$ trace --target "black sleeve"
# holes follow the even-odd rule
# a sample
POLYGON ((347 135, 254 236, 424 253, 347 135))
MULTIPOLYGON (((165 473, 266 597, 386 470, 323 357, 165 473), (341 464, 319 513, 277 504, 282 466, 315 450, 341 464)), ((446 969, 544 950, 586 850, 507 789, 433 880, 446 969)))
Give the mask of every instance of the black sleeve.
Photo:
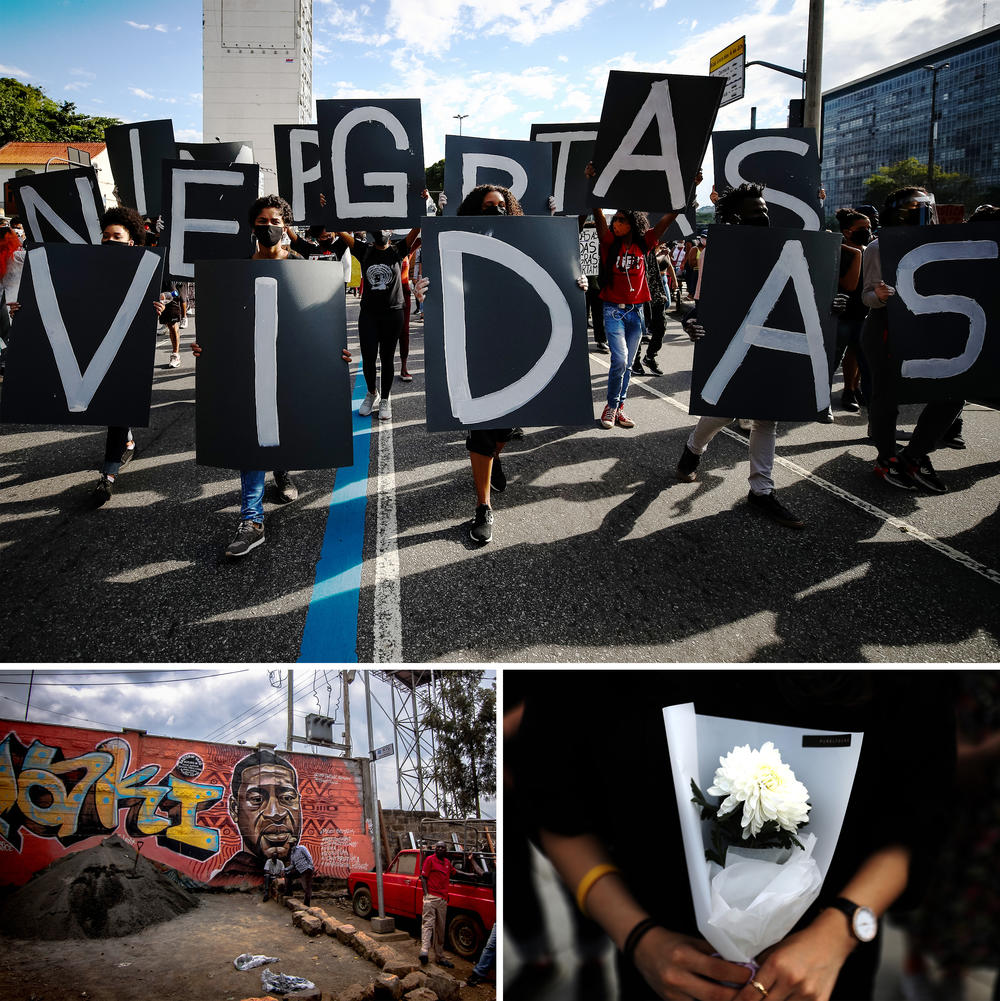
POLYGON ((295 237, 290 244, 290 249, 307 258, 311 255, 318 253, 318 245, 301 237, 295 237))

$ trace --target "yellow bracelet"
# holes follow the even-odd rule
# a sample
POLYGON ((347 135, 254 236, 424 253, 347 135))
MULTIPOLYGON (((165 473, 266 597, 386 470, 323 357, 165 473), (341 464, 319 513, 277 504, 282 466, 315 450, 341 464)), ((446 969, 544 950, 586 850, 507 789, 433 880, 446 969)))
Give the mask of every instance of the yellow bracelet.
POLYGON ((611 873, 617 873, 621 870, 613 864, 605 863, 596 865, 587 872, 578 884, 575 895, 579 909, 583 914, 587 915, 585 904, 587 896, 595 883, 602 877, 611 873))

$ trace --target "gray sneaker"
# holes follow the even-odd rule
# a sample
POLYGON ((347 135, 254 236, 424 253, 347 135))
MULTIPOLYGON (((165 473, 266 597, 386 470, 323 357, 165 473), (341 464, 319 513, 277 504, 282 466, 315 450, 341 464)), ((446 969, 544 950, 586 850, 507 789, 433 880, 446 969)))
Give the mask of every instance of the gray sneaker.
POLYGON ((473 541, 483 544, 490 542, 492 537, 493 512, 488 505, 483 504, 476 508, 474 523, 470 531, 470 537, 473 541))
POLYGON ((379 416, 381 420, 388 420, 392 418, 391 399, 389 398, 383 398, 381 401, 379 411, 379 416))
POLYGON ((370 416, 373 411, 378 411, 381 400, 379 393, 367 393, 362 403, 359 408, 358 414, 363 417, 370 416))
POLYGON ((254 522, 250 520, 245 520, 240 523, 234 538, 226 550, 226 556, 233 557, 241 557, 247 555, 251 550, 264 543, 265 537, 263 524, 254 522))

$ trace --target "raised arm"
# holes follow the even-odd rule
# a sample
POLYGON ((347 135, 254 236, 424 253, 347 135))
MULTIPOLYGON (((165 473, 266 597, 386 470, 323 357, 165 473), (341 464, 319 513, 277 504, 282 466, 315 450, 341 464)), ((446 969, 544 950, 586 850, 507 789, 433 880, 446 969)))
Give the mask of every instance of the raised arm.
POLYGON ((669 227, 676 219, 679 213, 673 212, 665 214, 652 229, 658 243, 660 239, 669 227))

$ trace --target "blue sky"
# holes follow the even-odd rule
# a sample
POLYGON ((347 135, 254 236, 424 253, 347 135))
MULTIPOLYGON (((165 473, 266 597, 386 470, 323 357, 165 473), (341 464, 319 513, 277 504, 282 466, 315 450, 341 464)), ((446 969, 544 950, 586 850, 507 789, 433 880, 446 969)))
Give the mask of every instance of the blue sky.
MULTIPOLYGON (((800 69, 805 50, 808 0, 509 0, 501 4, 491 0, 379 0, 352 4, 346 0, 314 0, 314 97, 421 97, 426 163, 443 157, 445 133, 457 131, 454 115, 465 113, 464 134, 527 139, 531 123, 586 121, 598 118, 608 72, 613 69, 706 74, 710 56, 745 34, 749 57, 800 69)), ((201 2, 184 0, 167 3, 130 0, 6 0, 0 73, 40 86, 53 98, 74 101, 81 111, 135 121, 171 117, 179 139, 201 140, 201 2)), ((982 0, 826 0, 823 86, 835 86, 982 28, 982 0)), ((788 99, 800 95, 799 81, 760 67, 749 68, 745 98, 721 110, 716 129, 749 128, 750 106, 756 106, 758 127, 784 126, 788 99)), ((1000 21, 1000 0, 988 0, 986 25, 1000 21)), ((706 204, 710 181, 708 169, 698 198, 706 204)))

